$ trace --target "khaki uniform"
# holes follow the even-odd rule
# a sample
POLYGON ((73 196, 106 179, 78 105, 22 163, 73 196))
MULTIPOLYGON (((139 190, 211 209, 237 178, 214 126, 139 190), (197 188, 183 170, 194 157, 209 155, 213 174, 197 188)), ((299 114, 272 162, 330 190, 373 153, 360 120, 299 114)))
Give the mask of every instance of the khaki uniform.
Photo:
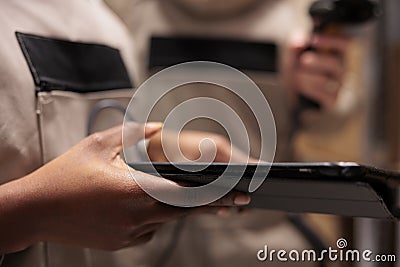
MULTIPOLYGON (((7 1, 0 4, 0 19, 2 39, 0 46, 0 58, 2 63, 0 67, 0 91, 2 103, 0 107, 1 135, 2 141, 0 145, 1 184, 26 175, 60 154, 86 136, 89 112, 95 104, 104 99, 114 99, 126 105, 132 94, 132 89, 97 92, 81 94, 69 91, 57 90, 35 94, 35 85, 31 74, 15 35, 16 31, 47 37, 87 43, 105 44, 120 49, 124 60, 133 78, 136 76, 131 65, 134 60, 131 53, 132 46, 127 33, 118 20, 100 3, 79 0, 65 1, 21 1, 7 1)), ((162 255, 171 235, 171 225, 167 225, 155 238, 151 243, 140 247, 130 248, 116 252, 109 252, 73 247, 50 243, 39 243, 23 251, 6 255, 2 266, 11 267, 37 266, 44 267, 90 266, 103 267, 153 266, 162 255)), ((203 227, 187 241, 194 245, 186 250, 195 256, 201 251, 206 251, 211 248, 202 247, 200 242, 192 242, 206 235, 226 235, 228 231, 236 229, 225 228, 225 232, 215 232, 203 227)), ((122 122, 122 114, 107 113, 108 124, 97 126, 97 130, 122 122)), ((252 241, 238 240, 237 246, 230 246, 230 239, 223 247, 229 246, 231 251, 238 251, 252 241)), ((194 266, 190 257, 182 257, 185 263, 180 266, 194 266)), ((197 265, 204 266, 209 260, 205 259, 197 265)), ((203 225, 203 219, 192 223, 203 225)), ((261 244, 255 243, 251 245, 262 248, 261 244)), ((218 255, 220 248, 215 248, 218 255)), ((292 236, 290 230, 287 235, 292 236)), ((247 231, 244 227, 241 231, 247 231)), ((220 259, 225 262, 225 258, 220 259)))
MULTIPOLYGON (((15 35, 15 31, 47 37, 87 43, 104 44, 119 49, 131 76, 135 76, 132 66, 133 59, 129 34, 115 15, 102 3, 79 0, 63 1, 32 0, 32 1, 14 0, 16 1, 1 1, 0 6, 0 33, 2 37, 0 44, 0 134, 1 138, 0 147, 0 184, 26 175, 63 152, 86 136, 89 111, 98 101, 111 98, 126 106, 132 96, 132 89, 126 89, 87 93, 83 94, 61 90, 54 90, 50 92, 41 92, 35 95, 35 84, 21 49, 15 35)), ((58 244, 40 243, 18 253, 6 255, 2 266, 31 267, 57 266, 61 267, 98 266, 119 266, 117 257, 112 253, 63 246, 58 244)), ((106 128, 122 122, 123 115, 112 111, 102 115, 108 118, 102 125, 96 124, 95 128, 106 128)))
MULTIPOLYGON (((306 15, 311 0, 278 0, 256 1, 237 0, 212 2, 183 0, 167 1, 151 1, 105 0, 126 22, 134 37, 140 77, 141 82, 153 74, 153 70, 148 68, 152 51, 150 42, 152 37, 174 37, 213 38, 230 40, 235 39, 267 43, 275 43, 278 47, 278 68, 282 71, 275 73, 241 70, 256 82, 268 100, 276 120, 278 144, 275 161, 288 161, 290 146, 288 139, 291 119, 289 98, 290 94, 285 86, 285 75, 283 71, 287 60, 287 38, 295 31, 309 32, 311 26, 306 15), (243 8, 243 12, 238 12, 235 7, 243 8), (251 2, 247 7, 245 2, 251 2)), ((266 263, 257 262, 255 255, 257 248, 265 244, 272 248, 306 248, 311 246, 298 231, 287 221, 285 212, 253 211, 245 215, 235 215, 228 219, 209 217, 201 217, 186 223, 167 266, 261 266, 266 263)), ((309 112, 303 117, 304 129, 297 133, 293 146, 296 159, 310 161, 358 160, 359 146, 357 142, 360 129, 358 114, 360 98, 351 76, 348 80, 339 98, 338 104, 332 111, 309 112)), ((256 132, 257 125, 252 123, 248 111, 232 97, 227 94, 223 95, 212 86, 200 85, 186 85, 165 97, 152 118, 161 121, 178 104, 193 97, 206 96, 221 100, 237 111, 248 128, 253 155, 257 155, 257 149, 260 145, 256 132)), ((324 219, 322 232, 330 237, 327 243, 335 241, 339 236, 340 226, 328 219, 328 224, 324 219)), ((222 132, 215 124, 205 121, 189 125, 192 129, 222 132)), ((286 265, 274 261, 273 266, 286 265)), ((313 263, 302 263, 312 267, 313 263)), ((154 97, 149 92, 149 100, 154 97)), ((285 263, 290 266, 295 263, 285 263)))
MULTIPOLYGON (((0 8, 0 31, 2 38, 0 45, 0 91, 2 103, 0 107, 1 142, 0 146, 1 184, 25 175, 65 151, 85 136, 89 111, 99 100, 112 98, 125 105, 129 100, 133 90, 117 90, 82 94, 65 91, 40 92, 35 96, 35 87, 26 62, 15 37, 15 31, 74 41, 105 44, 119 49, 131 75, 139 81, 140 73, 134 73, 132 65, 136 62, 132 54, 132 46, 127 32, 118 20, 102 3, 79 0, 62 1, 36 0, 27 0, 1 1, 0 8)), ((256 252, 266 244, 274 248, 294 248, 309 247, 302 236, 284 219, 286 214, 278 212, 255 212, 250 214, 227 219, 216 219, 207 215, 189 219, 184 226, 176 250, 172 251, 169 266, 235 266, 265 264, 256 261, 256 252)), ((149 244, 112 253, 108 252, 64 246, 59 244, 39 243, 22 252, 6 255, 3 266, 60 266, 152 266, 159 261, 164 263, 163 249, 168 246, 172 225, 167 225, 149 244)), ((98 128, 105 128, 122 121, 120 114, 109 114, 107 122, 98 128)), ((260 24, 254 31, 262 32, 264 27, 260 24)))

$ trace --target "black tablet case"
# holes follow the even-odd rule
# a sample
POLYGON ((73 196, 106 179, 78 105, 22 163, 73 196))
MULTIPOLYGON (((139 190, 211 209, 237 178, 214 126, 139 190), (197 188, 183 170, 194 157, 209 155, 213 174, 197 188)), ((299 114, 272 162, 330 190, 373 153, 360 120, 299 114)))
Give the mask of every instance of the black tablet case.
MULTIPOLYGON (((252 199, 250 207, 279 210, 298 213, 322 213, 353 217, 365 217, 387 219, 393 219, 400 218, 400 213, 397 201, 397 190, 400 179, 400 174, 395 172, 387 171, 354 163, 322 163, 273 163, 268 173, 269 165, 265 164, 260 166, 267 178, 255 192, 251 193, 252 199)), ((214 163, 208 166, 204 164, 202 171, 184 171, 178 167, 183 164, 186 170, 192 166, 197 168, 203 163, 177 163, 177 167, 170 163, 133 163, 129 165, 138 170, 157 175, 173 180, 190 182, 195 185, 208 183, 219 177, 228 165, 223 163, 214 163)), ((235 189, 244 192, 248 192, 248 186, 257 164, 248 164, 245 171, 235 189)), ((242 170, 243 164, 231 164, 233 171, 223 174, 233 177, 241 174, 234 169, 242 170)))

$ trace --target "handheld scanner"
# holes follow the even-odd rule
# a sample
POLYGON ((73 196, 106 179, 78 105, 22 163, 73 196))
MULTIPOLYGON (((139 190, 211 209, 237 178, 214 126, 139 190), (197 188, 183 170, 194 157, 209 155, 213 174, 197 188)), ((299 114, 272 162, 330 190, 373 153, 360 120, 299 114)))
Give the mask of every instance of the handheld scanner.
POLYGON ((380 10, 377 2, 370 0, 320 0, 311 4, 309 10, 309 14, 312 18, 314 23, 314 33, 330 33, 333 27, 337 29, 342 27, 356 25, 365 23, 377 18, 380 14, 380 10))
MULTIPOLYGON (((313 20, 314 27, 312 32, 315 33, 332 34, 332 35, 340 33, 344 27, 364 24, 377 18, 381 12, 378 4, 376 1, 368 0, 320 0, 312 3, 309 9, 309 14, 313 20)), ((320 109, 320 104, 301 95, 299 97, 299 104, 303 110, 306 109, 320 109)), ((312 46, 305 48, 305 51, 315 50, 312 46)), ((329 53, 330 51, 321 51, 329 53)))

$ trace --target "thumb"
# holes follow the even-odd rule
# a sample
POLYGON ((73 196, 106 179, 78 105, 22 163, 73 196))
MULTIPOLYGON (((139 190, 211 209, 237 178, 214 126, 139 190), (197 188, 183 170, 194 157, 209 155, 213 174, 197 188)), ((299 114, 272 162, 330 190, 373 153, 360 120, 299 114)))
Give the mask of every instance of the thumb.
POLYGON ((163 124, 159 122, 150 122, 145 124, 141 124, 134 122, 130 122, 120 125, 101 132, 96 133, 92 135, 92 139, 99 145, 101 149, 111 149, 115 154, 119 154, 122 150, 123 146, 128 147, 134 145, 144 138, 149 138, 161 130, 163 124))
MULTIPOLYGON (((140 141, 141 140, 147 138, 149 138, 155 134, 160 131, 163 125, 161 122, 149 122, 145 124, 140 124, 132 122, 129 122, 125 124, 124 123, 122 140, 124 146, 127 147, 134 145, 140 141)), ((121 144, 122 146, 122 141, 121 144)))

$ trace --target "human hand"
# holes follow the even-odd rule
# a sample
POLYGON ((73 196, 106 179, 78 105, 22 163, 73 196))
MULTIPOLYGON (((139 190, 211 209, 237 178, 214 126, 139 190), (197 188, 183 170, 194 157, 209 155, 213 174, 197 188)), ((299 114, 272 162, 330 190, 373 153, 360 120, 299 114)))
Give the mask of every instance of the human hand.
POLYGON ((318 34, 313 37, 311 41, 307 41, 304 37, 296 35, 290 39, 289 46, 291 53, 289 72, 290 87, 295 93, 303 95, 320 104, 323 108, 328 109, 333 107, 338 97, 345 75, 345 66, 346 54, 350 45, 350 41, 347 37, 340 36, 322 35, 318 34), (304 51, 310 44, 314 50, 304 51))
MULTIPOLYGON (((233 192, 208 206, 195 208, 178 208, 161 203, 148 195, 142 190, 131 176, 127 166, 120 156, 122 146, 121 127, 116 127, 106 131, 93 134, 83 140, 64 154, 32 173, 22 178, 0 186, 0 254, 17 251, 39 241, 48 241, 84 247, 113 250, 142 243, 148 241, 161 224, 190 214, 210 212, 214 213, 220 211, 221 207, 246 205, 250 200, 248 196, 237 192, 233 192)), ((131 132, 136 133, 131 137, 133 143, 144 137, 149 138, 160 130, 160 124, 147 124, 143 134, 143 128, 133 127, 131 132)), ((133 171, 133 175, 147 176, 156 190, 167 190, 172 182, 165 179, 133 171)))
POLYGON ((248 156, 230 143, 225 137, 211 132, 193 131, 188 130, 182 131, 179 134, 168 131, 162 134, 160 132, 154 135, 150 140, 147 151, 151 161, 160 162, 165 162, 169 161, 176 162, 190 161, 207 162, 244 162, 255 163, 259 161, 248 156), (175 148, 179 148, 181 154, 177 152, 175 148))

